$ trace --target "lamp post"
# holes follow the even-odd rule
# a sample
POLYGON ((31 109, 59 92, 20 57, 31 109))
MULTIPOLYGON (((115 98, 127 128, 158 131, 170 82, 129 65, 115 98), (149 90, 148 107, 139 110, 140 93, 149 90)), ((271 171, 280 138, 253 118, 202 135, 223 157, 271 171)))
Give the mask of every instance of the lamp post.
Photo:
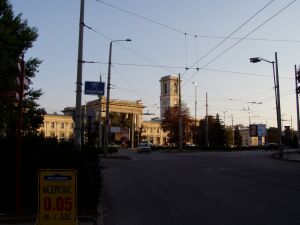
POLYGON ((279 80, 278 65, 277 52, 275 52, 275 61, 270 61, 265 59, 261 57, 258 57, 250 58, 250 62, 253 63, 264 61, 268 63, 272 64, 273 74, 274 83, 276 108, 277 117, 277 121, 279 140, 279 156, 282 157, 283 155, 282 141, 281 134, 282 129, 281 122, 281 114, 280 97, 279 84, 279 80))
POLYGON ((225 117, 226 119, 225 115, 227 111, 226 109, 226 111, 222 111, 224 116, 224 128, 226 124, 225 123, 225 117))
POLYGON ((110 133, 109 118, 109 112, 110 94, 110 89, 111 71, 111 64, 112 48, 112 44, 115 42, 128 41, 128 42, 132 40, 130 39, 126 39, 122 40, 114 40, 110 42, 109 55, 108 68, 107 87, 106 106, 106 114, 105 121, 104 140, 104 157, 107 157, 108 149, 109 137, 110 133))
POLYGON ((194 127, 194 137, 193 141, 194 139, 194 143, 196 146, 196 127, 197 119, 196 121, 197 111, 197 88, 198 84, 197 82, 193 82, 193 83, 195 87, 195 112, 194 127))

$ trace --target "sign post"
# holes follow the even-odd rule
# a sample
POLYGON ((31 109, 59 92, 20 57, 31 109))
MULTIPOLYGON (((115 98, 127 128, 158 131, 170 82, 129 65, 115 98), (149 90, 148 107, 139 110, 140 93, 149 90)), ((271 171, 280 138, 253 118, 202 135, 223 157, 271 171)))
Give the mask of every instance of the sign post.
POLYGON ((50 170, 39 170, 39 185, 38 208, 38 215, 37 224, 40 225, 76 225, 78 221, 77 220, 77 174, 76 170, 54 170, 48 169, 50 170))

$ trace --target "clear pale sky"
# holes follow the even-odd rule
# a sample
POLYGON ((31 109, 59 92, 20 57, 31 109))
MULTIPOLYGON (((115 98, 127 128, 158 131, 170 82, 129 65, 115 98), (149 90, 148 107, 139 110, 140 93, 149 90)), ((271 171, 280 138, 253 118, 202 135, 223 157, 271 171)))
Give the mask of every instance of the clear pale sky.
MULTIPOLYGON (((276 118, 273 75, 271 64, 264 62, 253 64, 249 62, 249 58, 259 56, 273 62, 275 50, 278 53, 282 117, 284 126, 291 125, 296 129, 296 105, 294 71, 294 65, 300 65, 300 26, 299 0, 293 3, 279 14, 274 15, 293 1, 289 0, 242 0, 187 0, 183 1, 173 0, 153 0, 149 1, 133 0, 104 0, 116 7, 114 8, 95 0, 85 0, 85 24, 94 30, 84 28, 84 49, 83 60, 101 62, 83 65, 83 81, 98 81, 101 72, 103 81, 107 80, 107 65, 110 40, 131 38, 132 42, 114 43, 112 57, 112 81, 113 87, 111 94, 112 99, 133 100, 141 99, 146 107, 144 111, 159 115, 160 78, 165 75, 182 73, 182 97, 190 109, 191 115, 195 115, 195 87, 192 82, 197 82, 197 117, 203 118, 205 114, 205 94, 208 93, 208 110, 211 115, 219 114, 226 124, 237 123, 248 125, 250 117, 251 123, 267 123, 267 126, 276 126, 276 118), (242 27, 238 28, 269 3, 269 5, 242 27), (208 55, 206 54, 223 41, 226 41, 208 55), (232 38, 224 40, 236 30, 232 38), (186 71, 185 67, 192 68, 186 71), (198 72, 195 68, 201 68, 198 72)), ((45 92, 39 102, 48 113, 59 112, 66 106, 75 106, 75 94, 76 84, 80 0, 11 0, 14 12, 22 14, 22 18, 27 20, 30 26, 37 27, 39 36, 33 47, 26 53, 26 57, 39 57, 43 62, 34 81, 34 88, 40 88, 45 92)), ((82 95, 82 104, 97 97, 82 95)))

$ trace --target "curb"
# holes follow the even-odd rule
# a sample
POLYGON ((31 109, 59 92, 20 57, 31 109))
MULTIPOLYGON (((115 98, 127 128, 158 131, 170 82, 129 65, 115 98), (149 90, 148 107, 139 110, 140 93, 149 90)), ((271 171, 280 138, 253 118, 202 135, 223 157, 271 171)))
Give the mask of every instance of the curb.
MULTIPOLYGON (((270 155, 270 158, 278 160, 287 161, 293 162, 300 163, 300 160, 291 159, 287 158, 282 158, 277 155, 280 153, 274 153, 270 155)), ((295 153, 300 154, 296 152, 291 152, 293 153, 289 153, 287 154, 291 154, 295 153)))

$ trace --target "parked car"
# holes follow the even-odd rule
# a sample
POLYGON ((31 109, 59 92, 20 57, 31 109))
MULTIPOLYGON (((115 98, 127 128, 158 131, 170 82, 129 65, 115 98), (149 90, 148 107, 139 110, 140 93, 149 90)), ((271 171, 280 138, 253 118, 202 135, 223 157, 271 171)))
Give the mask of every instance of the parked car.
POLYGON ((148 143, 142 142, 144 143, 139 143, 138 146, 138 152, 141 153, 142 152, 151 153, 151 147, 150 143, 148 143))
POLYGON ((265 145, 265 149, 268 150, 278 149, 279 146, 278 143, 268 143, 265 145))

